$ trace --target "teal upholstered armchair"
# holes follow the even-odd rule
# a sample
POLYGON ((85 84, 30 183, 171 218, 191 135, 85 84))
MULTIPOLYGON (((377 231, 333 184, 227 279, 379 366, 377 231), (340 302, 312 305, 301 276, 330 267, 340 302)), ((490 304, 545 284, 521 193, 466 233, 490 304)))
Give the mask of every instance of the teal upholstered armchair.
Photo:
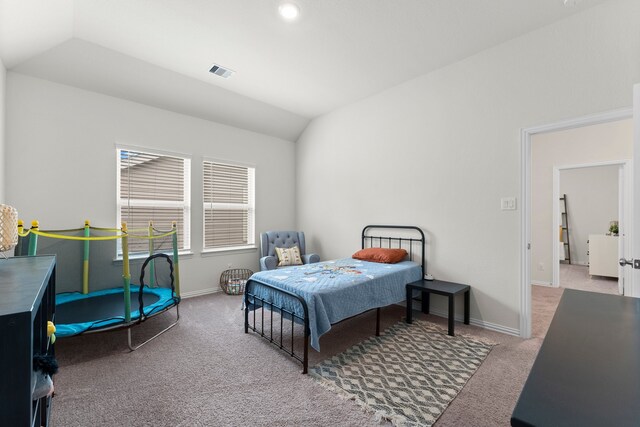
POLYGON ((267 270, 272 270, 277 268, 278 260, 275 249, 276 247, 283 248, 290 248, 294 246, 298 246, 303 263, 304 264, 319 262, 319 255, 315 254, 306 254, 305 241, 305 237, 303 232, 293 231, 268 231, 260 234, 260 244, 261 250, 260 267, 262 271, 267 270))

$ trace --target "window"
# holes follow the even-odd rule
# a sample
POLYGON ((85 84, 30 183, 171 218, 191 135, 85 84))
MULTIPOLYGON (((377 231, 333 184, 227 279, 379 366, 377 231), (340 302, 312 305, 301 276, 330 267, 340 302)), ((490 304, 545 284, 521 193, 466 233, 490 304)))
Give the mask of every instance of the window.
MULTIPOLYGON (((177 222, 178 234, 178 245, 180 250, 190 250, 190 159, 164 154, 144 152, 118 148, 117 153, 118 175, 117 195, 118 207, 118 224, 125 220, 129 229, 145 229, 152 220, 154 228, 163 231, 171 230, 173 220, 177 222)), ((129 239, 129 253, 149 252, 149 241, 143 239, 129 239)), ((171 250, 171 243, 158 240, 159 250, 171 250)), ((120 240, 118 240, 118 256, 122 255, 120 240)))
POLYGON ((204 250, 219 250, 240 249, 254 246, 255 200, 254 192, 255 184, 255 169, 250 167, 207 161, 203 161, 203 176, 204 250))

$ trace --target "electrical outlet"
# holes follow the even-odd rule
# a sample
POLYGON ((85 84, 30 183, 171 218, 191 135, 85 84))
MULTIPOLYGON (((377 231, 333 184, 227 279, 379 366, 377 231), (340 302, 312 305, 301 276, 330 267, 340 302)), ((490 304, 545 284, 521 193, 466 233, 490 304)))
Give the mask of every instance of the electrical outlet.
POLYGON ((232 268, 232 264, 230 263, 227 264, 228 269, 231 269, 232 268))
POLYGON ((514 197, 506 197, 501 199, 501 210, 516 210, 516 198, 514 197))
POLYGON ((540 271, 544 271, 544 265, 541 261, 538 265, 538 270, 540 271))

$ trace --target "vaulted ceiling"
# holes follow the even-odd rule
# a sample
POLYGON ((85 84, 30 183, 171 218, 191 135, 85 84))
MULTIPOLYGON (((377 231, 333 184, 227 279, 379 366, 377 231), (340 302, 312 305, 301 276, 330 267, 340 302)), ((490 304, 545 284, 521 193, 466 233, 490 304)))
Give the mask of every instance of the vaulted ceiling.
POLYGON ((293 0, 301 9, 300 20, 285 23, 277 14, 278 0, 0 0, 0 57, 7 68, 21 73, 256 131, 295 141, 310 119, 452 63, 513 38, 602 3, 607 0, 583 0, 567 8, 562 0, 293 0), (208 72, 214 62, 237 71, 230 79, 223 79, 208 72))

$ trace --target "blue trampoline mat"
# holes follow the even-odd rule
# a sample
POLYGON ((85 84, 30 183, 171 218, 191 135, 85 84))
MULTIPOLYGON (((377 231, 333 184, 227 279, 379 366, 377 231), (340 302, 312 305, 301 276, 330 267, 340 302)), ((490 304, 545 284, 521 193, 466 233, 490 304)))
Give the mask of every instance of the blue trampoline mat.
MULTIPOLYGON (((124 308, 124 288, 112 288, 84 294, 77 292, 56 294, 56 337, 66 337, 76 335, 89 331, 93 331, 117 326, 125 323, 124 308)), ((144 311, 145 316, 151 316, 175 305, 179 302, 179 298, 168 288, 153 288, 145 287, 143 291, 144 311)), ((131 321, 138 320, 140 316, 139 307, 139 286, 131 285, 131 321)))

